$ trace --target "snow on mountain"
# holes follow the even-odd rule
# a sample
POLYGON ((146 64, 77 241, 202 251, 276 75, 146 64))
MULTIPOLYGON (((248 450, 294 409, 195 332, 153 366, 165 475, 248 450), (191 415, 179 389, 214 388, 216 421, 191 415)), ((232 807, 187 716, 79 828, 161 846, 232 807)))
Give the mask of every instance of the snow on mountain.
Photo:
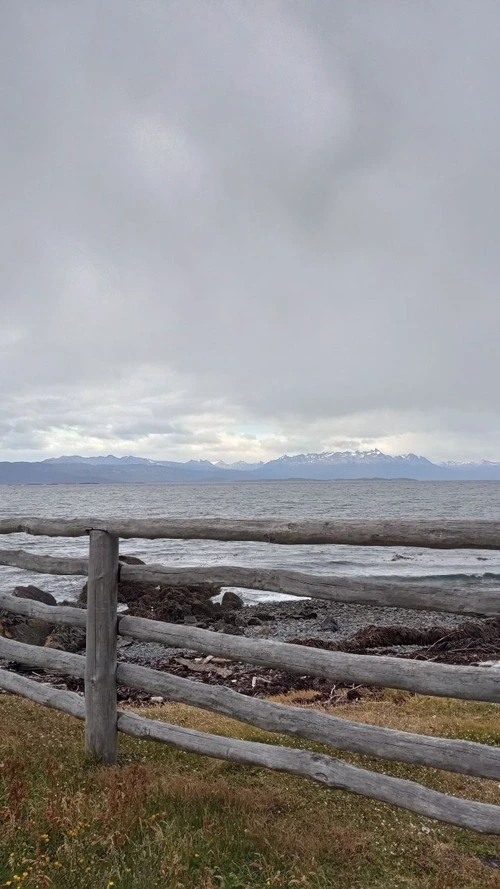
POLYGON ((491 467, 500 468, 500 462, 481 459, 482 460, 471 462, 473 461, 447 461, 437 464, 444 467, 460 468, 464 468, 475 467, 475 468, 486 467, 486 468, 491 467))
POLYGON ((291 456, 284 455, 271 463, 302 465, 349 464, 359 464, 364 465, 372 463, 396 463, 401 461, 423 465, 432 465, 426 458, 411 454, 393 456, 385 454, 376 448, 368 451, 351 451, 310 453, 291 456))
POLYGON ((53 483, 60 481, 67 483, 91 482, 96 483, 147 483, 215 481, 302 479, 320 481, 350 479, 403 479, 453 481, 500 481, 500 462, 484 460, 473 463, 450 462, 438 464, 416 454, 388 455, 377 449, 363 451, 330 451, 283 456, 265 463, 253 463, 242 461, 227 463, 221 460, 215 463, 201 459, 182 462, 152 459, 133 456, 117 457, 113 455, 90 457, 71 455, 48 459, 38 463, 0 463, 0 484, 53 483))
POLYGON ((253 463, 242 461, 238 461, 229 463, 219 460, 212 465, 218 468, 226 470, 247 471, 252 471, 258 469, 262 466, 265 465, 263 461, 253 463))
POLYGON ((293 455, 287 455, 265 464, 257 473, 261 478, 299 478, 321 480, 368 478, 388 478, 428 479, 447 478, 447 471, 438 467, 425 458, 414 454, 398 455, 394 456, 385 454, 378 449, 365 451, 331 451, 293 455))
POLYGON ((77 464, 75 463, 99 466, 100 465, 110 465, 123 464, 137 465, 141 464, 146 465, 157 465, 157 461, 146 458, 130 456, 117 457, 113 455, 84 457, 79 455, 65 455, 55 458, 48 458, 41 462, 48 464, 77 464))

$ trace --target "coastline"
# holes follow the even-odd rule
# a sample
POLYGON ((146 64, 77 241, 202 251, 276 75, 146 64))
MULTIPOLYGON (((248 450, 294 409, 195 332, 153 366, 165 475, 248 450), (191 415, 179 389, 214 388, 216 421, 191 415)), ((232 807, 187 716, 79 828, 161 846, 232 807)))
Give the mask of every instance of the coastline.
MULTIPOLYGON (((448 663, 473 665, 500 658, 500 619, 474 619, 455 614, 349 604, 310 599, 276 601, 245 605, 232 593, 226 593, 230 598, 220 605, 210 605, 206 590, 195 589, 170 591, 163 589, 130 604, 129 612, 175 623, 202 627, 221 633, 234 634, 256 639, 288 642, 326 649, 448 663), (205 616, 188 612, 207 605, 210 613, 205 616), (187 610, 175 618, 170 610, 179 608, 180 602, 187 610)), ((292 694, 299 703, 304 692, 317 702, 342 703, 370 695, 381 696, 383 689, 355 687, 312 676, 303 676, 197 653, 187 648, 180 649, 153 642, 142 642, 119 637, 117 661, 133 663, 213 685, 224 685, 246 695, 267 697, 292 694)), ((83 692, 83 682, 5 662, 3 666, 59 688, 83 692)), ((118 687, 119 702, 148 703, 151 695, 130 689, 118 687)), ((67 648, 84 655, 84 634, 78 649, 67 648)), ((65 647, 63 636, 53 647, 65 647)))

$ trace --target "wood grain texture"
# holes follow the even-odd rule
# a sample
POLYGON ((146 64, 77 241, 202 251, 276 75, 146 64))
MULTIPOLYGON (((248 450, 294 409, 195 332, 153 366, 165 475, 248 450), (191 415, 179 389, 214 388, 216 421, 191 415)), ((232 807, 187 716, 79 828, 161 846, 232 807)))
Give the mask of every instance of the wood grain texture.
POLYGON ((8 662, 19 663, 29 667, 57 673, 83 679, 85 674, 85 660, 83 656, 54 649, 31 645, 5 638, 0 636, 0 659, 8 662))
POLYGON ((332 788, 339 789, 395 805, 425 816, 488 834, 500 834, 500 806, 463 800, 427 788, 414 782, 362 769, 322 754, 207 734, 170 724, 148 719, 129 713, 120 713, 118 719, 118 729, 139 739, 161 741, 183 750, 237 763, 255 765, 305 777, 332 788))
MULTIPOLYGON (((254 765, 304 777, 327 786, 396 805, 421 815, 487 834, 500 835, 500 807, 488 804, 460 799, 429 789, 418 783, 362 769, 323 754, 217 736, 144 718, 130 713, 118 712, 117 728, 128 735, 144 740, 154 740, 169 744, 179 749, 242 764, 254 765)), ((0 688, 23 696, 46 706, 61 710, 82 719, 84 715, 83 700, 73 692, 57 691, 34 681, 0 670, 0 688)))
MULTIPOLYGON (((239 566, 216 566, 177 568, 159 564, 140 566, 122 564, 120 568, 120 578, 128 582, 160 584, 171 587, 182 587, 207 583, 221 586, 270 591, 303 597, 310 597, 335 602, 431 611, 480 616, 498 616, 500 612, 500 591, 484 591, 480 586, 454 587, 444 589, 436 585, 378 578, 355 578, 338 575, 322 576, 289 570, 248 568, 239 566)), ((21 550, 0 550, 0 564, 52 575, 87 575, 88 560, 38 555, 21 550)))
POLYGON ((485 591, 478 586, 443 588, 436 585, 378 578, 355 578, 338 575, 322 576, 290 570, 249 568, 237 566, 228 566, 177 568, 161 565, 148 565, 144 566, 122 565, 120 577, 128 582, 144 582, 174 587, 181 587, 209 583, 220 586, 269 591, 302 597, 316 598, 334 602, 453 613, 467 615, 496 616, 500 615, 500 584, 497 592, 485 591))
POLYGON ((92 531, 90 535, 89 568, 87 592, 87 624, 85 670, 86 736, 86 749, 102 763, 111 764, 116 763, 117 749, 116 730, 117 706, 116 681, 118 560, 118 537, 102 531, 92 531))
POLYGON ((323 520, 296 522, 266 519, 238 519, 216 518, 198 519, 174 518, 138 519, 101 518, 49 519, 28 517, 0 519, 0 534, 23 533, 39 535, 71 537, 87 535, 91 530, 106 530, 111 534, 126 539, 136 538, 157 539, 206 539, 230 541, 259 541, 286 545, 309 544, 336 544, 356 546, 403 546, 445 549, 500 549, 500 522, 487 520, 323 520))
POLYGON ((500 699, 499 672, 493 667, 483 668, 445 665, 407 660, 393 657, 361 655, 318 649, 270 640, 251 639, 180 625, 169 624, 143 618, 126 616, 119 619, 118 634, 143 641, 159 642, 171 646, 229 658, 241 662, 285 670, 303 675, 319 676, 332 680, 364 685, 403 689, 422 694, 498 703, 500 699))
POLYGON ((63 690, 55 689, 49 685, 37 682, 10 672, 4 669, 0 669, 0 688, 7 692, 21 696, 47 707, 63 711, 81 720, 85 720, 85 707, 84 698, 75 693, 63 690))
POLYGON ((61 557, 46 555, 41 555, 21 549, 8 549, 6 550, 0 550, 0 566, 8 566, 39 573, 54 575, 81 575, 86 576, 88 572, 88 559, 83 558, 61 557))
MULTIPOLYGON (((389 729, 334 717, 312 709, 299 708, 245 696, 226 688, 207 685, 131 664, 119 663, 117 669, 117 680, 121 684, 167 698, 223 714, 266 730, 298 736, 343 750, 383 757, 394 761, 407 762, 497 780, 500 776, 500 749, 467 741, 437 738, 389 729)), ((18 662, 28 666, 79 678, 84 676, 85 660, 82 656, 28 645, 0 638, 0 658, 18 662)))
POLYGON ((86 627, 87 611, 83 609, 66 606, 55 606, 47 605, 32 600, 22 599, 15 597, 10 594, 0 592, 0 608, 12 613, 42 620, 49 623, 69 625, 84 628, 86 627))
POLYGON ((161 696, 169 700, 188 704, 222 714, 262 729, 303 738, 343 750, 441 769, 496 780, 500 780, 500 749, 468 741, 438 738, 389 729, 335 717, 311 708, 297 707, 246 696, 225 687, 208 685, 136 665, 120 663, 117 672, 118 681, 128 687, 143 690, 154 696, 161 696))

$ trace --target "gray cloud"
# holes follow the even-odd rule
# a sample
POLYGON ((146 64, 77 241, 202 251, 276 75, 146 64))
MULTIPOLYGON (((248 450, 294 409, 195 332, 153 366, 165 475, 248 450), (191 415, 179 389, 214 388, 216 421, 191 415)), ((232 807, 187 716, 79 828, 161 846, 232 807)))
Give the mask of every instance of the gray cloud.
POLYGON ((439 456, 497 456, 500 419, 497 394, 500 305, 497 294, 500 197, 498 98, 500 10, 496 2, 441 4, 331 0, 267 2, 147 2, 69 3, 7 0, 2 9, 0 60, 3 89, 0 158, 4 172, 0 354, 0 445, 6 458, 34 457, 63 450, 137 452, 156 456, 265 457, 287 450, 329 447, 338 442, 412 449, 439 456))

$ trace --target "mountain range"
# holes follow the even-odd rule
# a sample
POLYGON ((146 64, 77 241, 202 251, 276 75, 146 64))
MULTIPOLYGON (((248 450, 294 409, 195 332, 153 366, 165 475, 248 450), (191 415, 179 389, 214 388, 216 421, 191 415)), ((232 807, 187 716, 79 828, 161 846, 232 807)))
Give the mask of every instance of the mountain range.
POLYGON ((392 456, 378 450, 311 453, 282 457, 267 462, 249 463, 242 461, 232 463, 191 460, 184 462, 156 460, 133 456, 117 457, 113 455, 90 457, 74 455, 51 458, 38 462, 0 462, 0 484, 145 484, 285 480, 398 479, 457 481, 462 480, 500 480, 500 462, 482 461, 474 463, 434 463, 424 457, 411 454, 392 456))

